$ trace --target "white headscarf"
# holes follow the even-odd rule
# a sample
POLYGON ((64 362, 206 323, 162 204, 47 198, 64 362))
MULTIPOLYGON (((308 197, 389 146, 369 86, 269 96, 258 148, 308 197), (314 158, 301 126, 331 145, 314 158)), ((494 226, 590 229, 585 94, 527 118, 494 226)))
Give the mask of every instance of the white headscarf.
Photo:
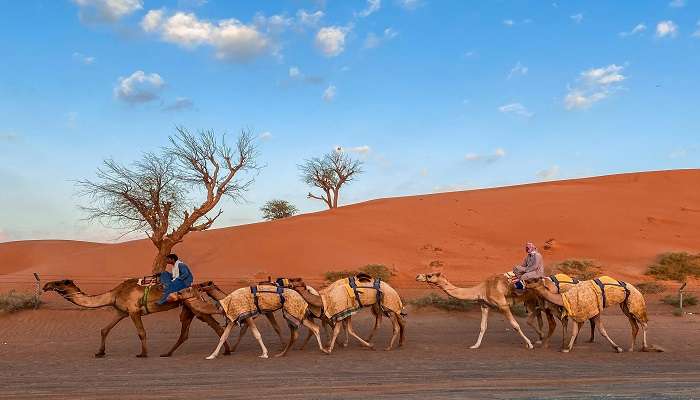
POLYGON ((173 279, 177 279, 179 276, 179 264, 182 262, 179 260, 177 260, 174 264, 172 268, 172 273, 173 279))

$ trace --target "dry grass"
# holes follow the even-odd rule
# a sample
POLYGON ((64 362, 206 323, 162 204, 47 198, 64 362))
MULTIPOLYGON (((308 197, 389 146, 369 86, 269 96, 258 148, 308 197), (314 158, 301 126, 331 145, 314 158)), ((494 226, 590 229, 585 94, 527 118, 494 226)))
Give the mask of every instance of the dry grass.
POLYGON ((427 294, 428 295, 415 299, 409 301, 410 304, 420 308, 427 307, 432 307, 448 311, 468 311, 473 309, 476 304, 474 301, 461 300, 450 297, 444 297, 434 293, 427 294))
POLYGON ((14 312, 26 309, 33 309, 38 307, 41 303, 39 297, 35 294, 12 290, 8 292, 0 294, 0 312, 14 312))
MULTIPOLYGON (((679 297, 676 295, 669 295, 660 300, 665 304, 671 305, 679 308, 680 304, 679 297)), ((684 294, 683 299, 683 306, 693 306, 698 304, 698 299, 696 296, 689 294, 684 294)))
POLYGON ((566 260, 554 265, 553 269, 557 272, 562 273, 581 280, 589 280, 601 275, 601 267, 591 260, 583 260, 569 259, 571 260, 566 260))
POLYGON ((643 294, 656 294, 664 292, 666 290, 665 286, 657 282, 642 282, 635 285, 636 288, 643 294))
POLYGON ((700 278, 700 254, 691 254, 684 252, 678 252, 676 253, 665 253, 658 256, 656 262, 649 267, 646 274, 662 280, 675 280, 683 283, 689 276, 697 278, 700 278))

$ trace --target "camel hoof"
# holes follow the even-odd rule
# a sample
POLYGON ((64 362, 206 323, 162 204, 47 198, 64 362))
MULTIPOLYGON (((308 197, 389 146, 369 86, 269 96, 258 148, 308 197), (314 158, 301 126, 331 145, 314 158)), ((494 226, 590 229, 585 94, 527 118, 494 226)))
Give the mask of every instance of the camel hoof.
POLYGON ((385 351, 391 351, 392 349, 392 347, 388 347, 383 350, 385 351))
POLYGON ((481 346, 473 345, 468 348, 470 349, 479 349, 479 347, 481 346))
POLYGON ((615 351, 618 353, 623 353, 623 349, 620 347, 615 347, 615 351))
POLYGON ((160 357, 166 358, 164 357, 169 357, 172 355, 169 353, 164 353, 166 354, 161 354, 160 357))
POLYGON ((535 347, 531 344, 527 344, 526 347, 529 350, 533 350, 534 348, 535 347))
POLYGON ((562 349, 561 352, 564 353, 568 353, 571 351, 568 349, 562 349))
POLYGON ((285 356, 286 353, 282 352, 281 353, 275 354, 274 357, 277 358, 285 356))
POLYGON ((93 356, 96 358, 103 358, 107 355, 103 352, 99 353, 97 353, 93 356))
POLYGON ((630 348, 629 350, 628 348, 628 352, 634 352, 634 348, 630 348))
POLYGON ((263 354, 257 357, 264 359, 265 359, 269 358, 267 354, 263 354))
POLYGON ((542 344, 542 341, 540 340, 536 340, 534 344, 538 345, 542 344))
POLYGON ((211 360, 212 360, 216 358, 216 356, 211 355, 207 357, 204 359, 211 360))
POLYGON ((348 347, 348 343, 341 343, 341 347, 345 348, 348 347))
POLYGON ((147 354, 139 354, 135 356, 138 358, 147 358, 147 354))

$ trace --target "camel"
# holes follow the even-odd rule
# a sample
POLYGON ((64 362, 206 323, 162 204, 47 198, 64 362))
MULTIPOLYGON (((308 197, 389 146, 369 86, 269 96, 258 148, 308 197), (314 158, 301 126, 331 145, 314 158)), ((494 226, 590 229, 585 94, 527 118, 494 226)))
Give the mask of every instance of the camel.
MULTIPOLYGON (((600 318, 602 308, 598 302, 598 295, 593 287, 597 284, 592 281, 585 281, 571 288, 567 292, 560 294, 553 291, 553 285, 546 283, 545 279, 527 283, 527 287, 549 302, 566 309, 569 318, 574 319, 571 335, 568 346, 561 352, 570 352, 573 348, 574 343, 582 325, 588 319, 592 319, 600 334, 606 339, 616 352, 621 353, 623 350, 608 335, 600 318), (571 301, 585 299, 590 303, 583 304, 588 314, 572 310, 571 301), (589 314, 595 314, 588 318, 589 314)), ((607 305, 619 304, 622 311, 628 319, 631 327, 632 338, 628 351, 633 352, 635 347, 636 338, 639 331, 639 324, 643 327, 642 352, 659 352, 663 350, 647 343, 648 318, 644 298, 640 291, 629 283, 619 282, 619 286, 626 291, 624 297, 618 296, 607 296, 607 305)), ((609 277, 601 277, 600 280, 609 277)))
MULTIPOLYGON (((230 334, 234 324, 242 325, 237 345, 245 332, 249 329, 259 344, 262 352, 259 358, 268 358, 268 351, 254 320, 260 313, 267 314, 282 308, 286 314, 295 314, 289 308, 295 307, 304 309, 303 315, 299 315, 298 321, 314 333, 321 351, 328 354, 321 342, 318 325, 309 317, 309 313, 306 309, 307 305, 303 298, 296 292, 290 289, 280 288, 281 293, 269 291, 259 291, 257 295, 256 306, 260 311, 245 312, 239 307, 241 303, 237 301, 251 295, 251 287, 244 287, 234 291, 219 300, 219 304, 223 307, 223 311, 215 310, 210 313, 215 314, 224 314, 227 324, 216 348, 206 359, 211 360, 215 359, 218 355, 230 334), (262 309, 258 304, 272 304, 274 308, 262 309)), ((298 336, 298 327, 288 320, 290 331, 290 339, 282 351, 274 356, 279 357, 285 356, 298 336)), ((208 288, 201 288, 211 296, 220 297, 221 290, 212 285, 216 289, 208 288)), ((180 301, 185 299, 181 293, 175 295, 180 301)), ((277 286, 269 286, 276 290, 277 286)))
MULTIPOLYGON (((564 274, 561 273, 544 278, 543 282, 548 289, 556 294, 564 293, 580 282, 564 274), (552 279, 554 277, 557 283, 552 279)), ((536 312, 543 312, 548 313, 559 319, 562 325, 562 349, 566 348, 568 343, 566 335, 568 331, 568 318, 566 318, 563 308, 547 301, 543 300, 536 312)), ((595 340, 595 321, 590 318, 590 337, 587 343, 593 343, 595 340)), ((549 340, 555 330, 550 330, 546 336, 542 339, 543 347, 548 347, 549 340)))
MULTIPOLYGON (((166 353, 162 354, 161 357, 169 357, 188 337, 189 327, 194 316, 206 323, 220 336, 224 330, 211 315, 211 311, 215 309, 212 305, 203 301, 191 301, 184 305, 181 301, 169 302, 161 306, 157 302, 163 294, 162 287, 158 285, 151 287, 146 305, 141 305, 144 297, 145 287, 138 285, 138 279, 128 279, 110 291, 97 295, 87 295, 71 280, 62 280, 49 282, 44 285, 43 291, 55 291, 65 299, 79 306, 88 308, 113 307, 116 312, 114 319, 101 330, 101 342, 100 347, 95 357, 100 358, 105 356, 106 339, 110 331, 123 319, 129 316, 136 327, 141 344, 141 352, 136 356, 142 358, 147 357, 146 333, 141 317, 145 315, 169 310, 183 306, 180 314, 181 328, 181 334, 174 346, 166 353)), ((230 350, 226 342, 225 354, 230 354, 230 350)))
MULTIPOLYGON (((346 331, 346 340, 344 345, 347 345, 348 333, 359 341, 363 346, 373 349, 375 348, 370 342, 378 327, 382 313, 388 316, 392 323, 393 333, 389 345, 383 350, 390 351, 394 346, 398 338, 398 347, 403 346, 405 335, 405 323, 401 313, 383 306, 387 303, 396 304, 402 307, 400 298, 393 288, 385 282, 379 282, 382 294, 382 304, 377 304, 376 288, 369 286, 358 286, 358 293, 363 294, 369 288, 374 295, 361 296, 361 307, 372 307, 372 311, 375 316, 375 322, 373 330, 367 342, 354 332, 350 315, 345 316, 340 324, 325 312, 327 309, 324 295, 338 285, 345 286, 348 278, 339 280, 321 290, 319 294, 315 294, 308 290, 308 287, 301 278, 289 279, 293 289, 301 295, 308 304, 320 310, 321 319, 326 321, 333 326, 332 336, 327 351, 332 352, 338 335, 342 326, 346 331)), ((375 281, 369 275, 361 274, 356 279, 362 284, 375 281)), ((350 296, 345 288, 341 288, 340 293, 350 296)))
MULTIPOLYGON (((471 300, 478 301, 481 307, 481 317, 480 332, 476 343, 469 348, 478 349, 481 345, 487 326, 489 306, 497 308, 523 340, 528 349, 534 349, 533 345, 529 338, 523 333, 510 308, 510 304, 516 302, 523 302, 530 312, 527 322, 539 334, 540 338, 544 337, 542 331, 535 325, 534 320, 538 314, 537 309, 540 302, 536 295, 527 291, 521 295, 516 295, 513 291, 509 279, 501 274, 490 277, 475 286, 467 288, 454 287, 440 272, 425 274, 420 274, 416 277, 417 281, 435 285, 444 291, 448 296, 463 300, 471 300)), ((549 326, 549 337, 555 328, 555 322, 550 312, 546 313, 549 326)))

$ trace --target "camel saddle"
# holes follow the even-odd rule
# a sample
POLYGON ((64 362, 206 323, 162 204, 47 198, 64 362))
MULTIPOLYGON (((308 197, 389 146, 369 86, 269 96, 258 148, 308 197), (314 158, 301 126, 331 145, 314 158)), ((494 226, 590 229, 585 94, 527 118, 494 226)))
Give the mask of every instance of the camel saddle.
POLYGON ((160 274, 155 274, 157 275, 146 276, 139 278, 138 277, 137 283, 139 286, 146 287, 150 287, 161 284, 160 278, 160 274))

